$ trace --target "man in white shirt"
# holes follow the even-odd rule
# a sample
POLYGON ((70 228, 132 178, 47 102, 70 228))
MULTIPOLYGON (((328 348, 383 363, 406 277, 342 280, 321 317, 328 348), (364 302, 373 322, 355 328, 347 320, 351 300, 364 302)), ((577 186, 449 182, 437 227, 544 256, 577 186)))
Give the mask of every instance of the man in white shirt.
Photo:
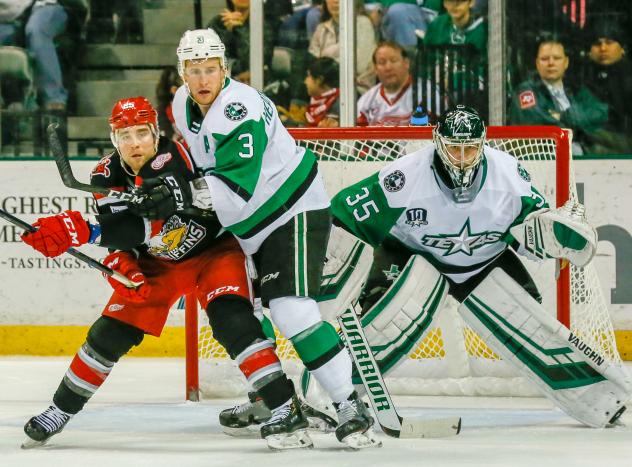
POLYGON ((395 42, 386 41, 379 43, 373 54, 373 63, 379 82, 358 99, 358 109, 357 126, 408 126, 413 108, 412 95, 412 78, 410 72, 410 61, 404 48, 395 42))

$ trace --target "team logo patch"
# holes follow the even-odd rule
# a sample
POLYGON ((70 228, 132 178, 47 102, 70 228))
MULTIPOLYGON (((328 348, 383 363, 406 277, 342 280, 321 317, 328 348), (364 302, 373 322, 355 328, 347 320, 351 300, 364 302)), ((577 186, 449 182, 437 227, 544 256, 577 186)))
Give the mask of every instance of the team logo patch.
POLYGON ((101 159, 94 168, 91 173, 91 177, 93 176, 100 175, 105 177, 109 177, 111 173, 109 167, 111 161, 110 157, 106 157, 101 159))
POLYGON ((158 170, 164 167, 166 163, 172 159, 172 156, 170 152, 165 153, 157 155, 152 161, 150 165, 154 170, 158 170))
POLYGON ((529 174, 525 168, 518 163, 517 167, 517 171, 520 177, 526 181, 526 182, 530 182, 531 180, 531 178, 529 174))
POLYGON ((519 99, 520 107, 521 109, 525 109, 533 107, 536 105, 536 100, 533 91, 529 90, 523 92, 519 94, 519 99))
POLYGON ((108 311, 113 312, 119 311, 123 309, 124 307, 124 305, 120 304, 112 304, 108 307, 108 311))
POLYGON ((407 220, 404 222, 412 227, 419 227, 422 225, 428 225, 427 216, 427 210, 422 208, 413 208, 406 211, 406 216, 407 220))
POLYGON ((392 282, 396 280, 399 276, 401 271, 400 270, 397 264, 391 264, 388 270, 382 270, 385 276, 386 280, 392 282))
POLYGON ((248 112, 244 104, 240 102, 232 102, 227 104, 224 110, 224 113, 227 118, 232 121, 238 121, 243 119, 247 116, 248 112))
POLYGON ((206 237, 206 228, 192 220, 185 222, 175 215, 170 217, 168 221, 164 223, 160 231, 151 237, 148 243, 148 253, 158 258, 170 260, 178 260, 184 257, 206 237))
POLYGON ((390 192, 395 192, 399 191, 404 187, 405 183, 405 176, 403 172, 397 170, 384 177, 383 184, 386 190, 390 192))
POLYGON ((470 219, 468 218, 463 226, 458 233, 450 234, 424 235, 421 239, 421 243, 425 246, 432 249, 443 250, 444 252, 442 256, 448 256, 459 253, 469 256, 473 255, 474 251, 487 245, 499 242, 501 240, 503 233, 496 231, 484 231, 477 233, 472 232, 470 225, 470 219))

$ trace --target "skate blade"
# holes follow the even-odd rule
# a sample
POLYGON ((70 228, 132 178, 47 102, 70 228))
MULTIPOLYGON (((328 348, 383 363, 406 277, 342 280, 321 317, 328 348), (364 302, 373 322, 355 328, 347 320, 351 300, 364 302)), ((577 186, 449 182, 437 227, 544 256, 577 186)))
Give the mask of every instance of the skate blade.
POLYGON ((21 449, 32 449, 44 446, 48 441, 48 439, 43 441, 39 441, 35 440, 27 436, 27 437, 23 442, 21 445, 21 449))
POLYGON ((354 450, 358 450, 362 449, 382 447, 382 443, 376 436, 373 430, 370 429, 363 433, 353 433, 346 437, 342 439, 342 442, 346 444, 350 448, 354 450))
POLYGON ((270 435, 265 438, 269 448, 273 450, 284 450, 304 448, 313 448, 313 442, 306 430, 298 430, 294 432, 287 434, 270 435))
POLYGON ((259 424, 254 424, 246 427, 235 428, 233 427, 221 426, 223 432, 227 435, 233 437, 240 438, 257 439, 261 437, 259 424))

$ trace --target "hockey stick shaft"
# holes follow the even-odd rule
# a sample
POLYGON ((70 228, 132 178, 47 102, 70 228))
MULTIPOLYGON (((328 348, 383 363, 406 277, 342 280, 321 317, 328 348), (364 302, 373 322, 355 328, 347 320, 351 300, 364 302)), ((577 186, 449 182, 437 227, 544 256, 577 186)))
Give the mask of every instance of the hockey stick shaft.
MULTIPOLYGON (((140 285, 135 283, 123 275, 118 272, 113 270, 87 255, 73 248, 69 248, 66 253, 87 264, 92 268, 96 269, 109 276, 128 287, 132 288, 140 285)), ((0 217, 17 226, 29 232, 35 232, 36 230, 33 226, 0 208, 0 217)))
POLYGON ((462 420, 458 417, 429 420, 416 420, 402 417, 398 414, 387 388, 378 365, 373 355, 353 305, 348 308, 338 318, 343 334, 376 416, 378 422, 384 433, 392 437, 407 438, 443 437, 459 434, 462 420))
POLYGON ((135 203, 141 202, 144 198, 143 196, 138 196, 131 193, 123 192, 95 186, 78 181, 74 174, 67 154, 64 152, 56 130, 58 124, 50 123, 47 128, 50 147, 59 173, 64 185, 70 188, 86 192, 100 194, 123 201, 135 203))

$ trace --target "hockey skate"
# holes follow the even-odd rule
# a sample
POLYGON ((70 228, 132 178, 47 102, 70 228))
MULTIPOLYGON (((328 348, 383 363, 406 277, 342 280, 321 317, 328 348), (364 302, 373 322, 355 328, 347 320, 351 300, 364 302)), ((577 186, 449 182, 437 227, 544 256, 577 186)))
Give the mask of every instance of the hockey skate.
POLYGON ((307 431, 309 424, 307 418, 303 413, 301 409, 301 403, 295 394, 289 401, 273 410, 271 418, 261 426, 261 437, 265 439, 269 447, 274 450, 281 450, 301 448, 309 448, 313 447, 313 443, 307 431))
POLYGON ((222 411, 220 412, 219 419, 223 432, 231 436, 240 437, 259 437, 259 431, 260 425, 271 417, 272 413, 265 404, 262 399, 259 399, 256 392, 249 392, 248 395, 249 400, 244 403, 222 411))
POLYGON ((339 441, 344 443, 353 449, 361 449, 371 447, 381 447, 382 443, 377 438, 371 427, 374 423, 374 419, 370 415, 368 410, 356 391, 354 391, 347 400, 340 403, 334 403, 338 418, 339 424, 335 431, 336 437, 339 441))
POLYGON ((72 416, 60 410, 55 405, 51 405, 50 407, 40 414, 30 419, 24 427, 24 431, 27 436, 26 440, 20 445, 24 449, 28 449, 42 446, 47 443, 49 439, 57 433, 61 432, 72 416))

